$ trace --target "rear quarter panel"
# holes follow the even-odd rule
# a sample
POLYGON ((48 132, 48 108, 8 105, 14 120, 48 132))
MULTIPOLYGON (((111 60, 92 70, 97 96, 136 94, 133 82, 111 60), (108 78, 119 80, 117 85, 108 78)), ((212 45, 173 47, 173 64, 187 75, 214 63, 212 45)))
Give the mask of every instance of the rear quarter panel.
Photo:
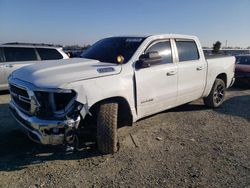
POLYGON ((207 67, 207 81, 205 90, 203 96, 204 97, 208 96, 210 91, 211 91, 213 84, 217 76, 223 73, 225 73, 227 77, 227 81, 226 85, 227 89, 229 87, 234 76, 235 66, 235 57, 231 56, 229 57, 222 57, 210 59, 207 59, 208 66, 207 67))

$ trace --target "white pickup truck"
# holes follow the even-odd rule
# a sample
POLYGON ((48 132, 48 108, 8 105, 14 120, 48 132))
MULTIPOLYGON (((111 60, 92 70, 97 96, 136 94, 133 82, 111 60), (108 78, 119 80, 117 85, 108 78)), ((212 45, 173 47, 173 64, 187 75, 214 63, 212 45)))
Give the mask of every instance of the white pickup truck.
POLYGON ((76 132, 81 129, 92 130, 95 135, 98 149, 104 154, 116 152, 118 142, 117 129, 126 123, 134 122, 141 118, 202 98, 207 106, 217 108, 223 103, 226 88, 230 87, 234 81, 235 57, 205 58, 198 37, 172 34, 162 34, 164 35, 110 37, 99 41, 82 54, 82 58, 67 59, 57 63, 45 63, 28 66, 15 71, 9 78, 9 85, 11 97, 10 108, 14 117, 27 132, 31 139, 42 144, 50 144, 54 145, 67 143, 72 144, 81 135, 76 132))

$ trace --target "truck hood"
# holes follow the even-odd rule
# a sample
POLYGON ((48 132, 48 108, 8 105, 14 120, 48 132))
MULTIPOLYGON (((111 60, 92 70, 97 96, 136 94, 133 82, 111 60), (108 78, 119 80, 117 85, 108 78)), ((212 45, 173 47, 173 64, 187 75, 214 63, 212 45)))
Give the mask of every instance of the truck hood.
POLYGON ((43 62, 21 68, 15 71, 11 75, 13 79, 17 79, 28 82, 40 88, 59 88, 63 85, 73 82, 81 80, 89 79, 99 77, 112 75, 120 73, 121 69, 121 65, 118 65, 110 63, 104 63, 97 60, 86 59, 82 58, 73 58, 71 59, 58 60, 47 62, 43 62))

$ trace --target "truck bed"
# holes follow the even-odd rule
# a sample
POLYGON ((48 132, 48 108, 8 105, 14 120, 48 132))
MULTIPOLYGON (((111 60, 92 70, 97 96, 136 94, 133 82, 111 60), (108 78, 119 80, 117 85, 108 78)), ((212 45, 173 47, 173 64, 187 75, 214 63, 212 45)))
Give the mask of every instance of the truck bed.
POLYGON ((204 54, 205 58, 208 59, 222 58, 227 57, 231 57, 229 55, 219 54, 214 54, 210 55, 204 54))

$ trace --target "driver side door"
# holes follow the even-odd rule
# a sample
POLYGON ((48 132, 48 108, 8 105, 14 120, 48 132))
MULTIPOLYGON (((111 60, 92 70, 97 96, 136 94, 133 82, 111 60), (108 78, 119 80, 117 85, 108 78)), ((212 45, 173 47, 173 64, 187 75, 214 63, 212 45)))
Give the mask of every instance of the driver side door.
POLYGON ((135 70, 135 75, 137 98, 137 103, 138 117, 141 118, 164 110, 172 107, 176 105, 177 91, 177 75, 178 75, 176 62, 175 64, 173 60, 172 47, 170 40, 159 40, 161 41, 156 41, 150 44, 146 49, 144 53, 153 52, 157 52, 163 59, 156 64, 152 64, 150 67, 144 68, 140 68, 135 70))

